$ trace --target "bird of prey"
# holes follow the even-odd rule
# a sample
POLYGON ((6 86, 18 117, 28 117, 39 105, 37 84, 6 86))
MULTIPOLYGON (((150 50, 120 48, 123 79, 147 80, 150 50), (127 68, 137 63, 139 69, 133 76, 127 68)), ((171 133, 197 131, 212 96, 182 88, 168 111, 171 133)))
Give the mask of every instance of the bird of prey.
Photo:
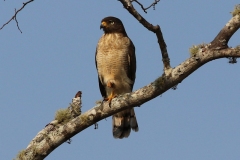
MULTIPOLYGON (((104 33, 98 42, 96 50, 96 54, 95 58, 96 66, 98 74, 98 78, 100 91, 105 100, 110 103, 112 99, 118 95, 126 93, 132 92, 133 87, 135 80, 136 66, 135 49, 134 45, 128 36, 121 20, 115 17, 105 17, 101 22, 100 29, 103 29, 104 33)), ((136 133, 138 130, 138 125, 133 107, 132 109, 127 109, 117 113, 112 116, 112 130, 114 138, 127 138, 133 129, 136 133)))

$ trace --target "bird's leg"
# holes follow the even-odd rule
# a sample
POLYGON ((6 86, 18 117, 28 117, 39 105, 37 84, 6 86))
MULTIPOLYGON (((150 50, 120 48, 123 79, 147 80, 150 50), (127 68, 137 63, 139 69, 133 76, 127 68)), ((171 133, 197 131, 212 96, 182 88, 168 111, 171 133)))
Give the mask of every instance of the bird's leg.
POLYGON ((111 94, 106 98, 104 99, 107 101, 110 103, 111 103, 111 100, 117 96, 114 92, 113 89, 115 87, 113 82, 109 82, 111 81, 107 82, 107 87, 111 88, 111 94))
POLYGON ((110 95, 108 96, 106 100, 110 103, 111 103, 111 100, 116 97, 116 96, 113 91, 112 91, 110 95))
POLYGON ((112 91, 110 95, 106 98, 106 100, 109 104, 110 109, 111 107, 111 103, 112 99, 116 97, 116 96, 113 91, 112 91))

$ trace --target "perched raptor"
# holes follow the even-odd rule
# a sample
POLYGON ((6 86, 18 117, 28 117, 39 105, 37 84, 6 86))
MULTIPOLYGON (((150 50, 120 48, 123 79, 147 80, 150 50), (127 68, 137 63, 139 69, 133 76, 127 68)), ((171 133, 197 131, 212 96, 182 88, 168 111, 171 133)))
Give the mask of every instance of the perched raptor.
MULTIPOLYGON (((126 93, 132 92, 133 87, 135 79, 136 66, 135 49, 134 45, 128 36, 122 23, 120 19, 113 17, 105 17, 101 22, 100 29, 103 29, 104 33, 100 39, 97 45, 95 60, 98 74, 99 86, 101 93, 105 100, 109 102, 118 95, 126 93)), ((112 120, 112 129, 114 138, 120 138, 128 137, 130 133, 131 129, 137 132, 138 130, 138 126, 134 110, 133 108, 125 110, 113 115, 112 120)))

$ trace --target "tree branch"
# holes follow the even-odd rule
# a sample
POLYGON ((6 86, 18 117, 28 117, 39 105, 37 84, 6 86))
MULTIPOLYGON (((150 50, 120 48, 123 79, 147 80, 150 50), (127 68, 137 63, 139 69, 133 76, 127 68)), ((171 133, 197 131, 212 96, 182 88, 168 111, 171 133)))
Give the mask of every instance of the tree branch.
POLYGON ((224 27, 215 38, 210 44, 211 44, 210 49, 221 49, 228 48, 228 42, 232 36, 240 27, 240 14, 236 14, 224 27))
MULTIPOLYGON (((72 119, 63 125, 59 120, 55 120, 50 123, 41 131, 37 135, 30 143, 27 148, 27 149, 21 152, 22 159, 35 160, 42 160, 48 155, 56 148, 60 145, 65 142, 78 133, 99 121, 116 113, 120 111, 124 110, 128 108, 139 106, 156 97, 162 94, 173 87, 180 83, 187 77, 196 70, 203 65, 213 60, 221 58, 236 57, 240 57, 240 47, 233 48, 229 48, 221 49, 222 44, 218 43, 214 44, 216 37, 211 44, 201 46, 192 56, 176 67, 169 70, 169 74, 164 74, 148 85, 131 93, 127 93, 123 95, 120 95, 111 101, 111 107, 109 107, 109 103, 107 102, 100 103, 98 104, 88 111, 72 119)), ((236 14, 227 24, 227 29, 223 28, 224 32, 221 36, 221 30, 217 37, 221 37, 227 39, 226 44, 231 37, 235 33, 240 25, 240 15, 236 14)), ((134 11, 133 15, 140 19, 141 23, 145 26, 150 25, 150 29, 154 29, 158 30, 158 26, 153 26, 136 13, 134 9, 131 5, 130 1, 125 0, 123 4, 127 7, 130 13, 134 11)), ((75 97, 75 102, 80 105, 81 103, 81 96, 80 91, 75 97), (80 100, 76 100, 77 97, 80 100)))
POLYGON ((35 0, 30 0, 28 1, 22 4, 24 5, 19 9, 17 11, 15 7, 15 13, 9 21, 2 25, 2 27, 0 29, 1 30, 8 24, 13 20, 15 20, 17 26, 19 31, 22 33, 22 32, 19 26, 17 19, 17 14, 29 3, 33 2, 35 0))
POLYGON ((140 4, 140 6, 145 13, 147 13, 147 10, 152 7, 153 7, 154 11, 155 9, 155 5, 161 0, 155 0, 150 6, 145 8, 140 2, 137 1, 139 0, 131 0, 131 2, 136 2, 139 6, 140 4))
POLYGON ((165 73, 168 73, 169 70, 171 70, 170 61, 167 50, 167 46, 165 42, 162 34, 161 29, 159 25, 154 26, 151 24, 140 15, 135 9, 131 3, 130 0, 119 0, 123 5, 129 12, 131 14, 146 28, 151 31, 155 33, 157 37, 159 46, 162 54, 162 60, 164 65, 164 69, 165 73))
POLYGON ((97 122, 118 112, 124 110, 128 108, 139 106, 152 99, 162 94, 173 87, 179 83, 200 67, 210 61, 221 58, 228 57, 240 57, 240 49, 238 48, 227 49, 219 50, 211 50, 211 49, 199 51, 196 55, 191 57, 178 66, 174 68, 169 76, 163 75, 155 80, 155 81, 146 86, 131 93, 127 93, 123 95, 119 95, 118 97, 113 99, 111 103, 111 107, 110 108, 108 102, 100 103, 98 104, 88 111, 77 117, 65 124, 59 124, 55 121, 53 121, 37 134, 35 138, 31 141, 26 150, 24 150, 24 156, 29 160, 42 160, 48 155, 56 148, 60 145, 68 140, 75 135, 97 122))
MULTIPOLYGON (((21 152, 17 158, 17 159, 36 160, 41 160, 48 156, 52 151, 66 141, 70 143, 70 138, 92 125, 103 119, 128 108, 139 106, 156 97, 162 94, 168 90, 174 87, 196 70, 203 65, 213 60, 221 58, 235 58, 240 57, 240 47, 232 48, 228 48, 228 41, 232 36, 240 27, 240 14, 236 14, 224 27, 210 44, 201 46, 192 56, 179 65, 174 68, 170 68, 170 62, 168 56, 166 45, 163 38, 161 30, 159 26, 154 26, 144 19, 133 7, 130 0, 120 0, 121 2, 128 11, 145 27, 156 34, 162 54, 164 66, 164 74, 148 85, 131 93, 127 93, 123 95, 120 95, 112 100, 110 105, 108 102, 100 103, 81 115, 81 93, 80 91, 76 94, 67 110, 67 114, 71 113, 67 122, 57 118, 44 127, 29 144, 26 149, 21 152), (166 74, 166 69, 169 72, 166 74)), ((1 29, 12 20, 15 20, 18 26, 16 18, 17 13, 23 9, 26 5, 35 0, 31 0, 23 4, 23 6, 19 10, 15 10, 15 14, 1 29)))

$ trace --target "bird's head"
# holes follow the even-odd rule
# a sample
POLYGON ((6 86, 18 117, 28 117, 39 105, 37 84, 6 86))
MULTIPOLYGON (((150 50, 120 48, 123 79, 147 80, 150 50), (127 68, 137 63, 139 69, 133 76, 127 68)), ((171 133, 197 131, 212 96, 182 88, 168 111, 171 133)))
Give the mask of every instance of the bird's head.
POLYGON ((100 29, 103 29, 105 33, 126 33, 122 22, 121 21, 121 20, 115 17, 105 17, 101 22, 100 29))

